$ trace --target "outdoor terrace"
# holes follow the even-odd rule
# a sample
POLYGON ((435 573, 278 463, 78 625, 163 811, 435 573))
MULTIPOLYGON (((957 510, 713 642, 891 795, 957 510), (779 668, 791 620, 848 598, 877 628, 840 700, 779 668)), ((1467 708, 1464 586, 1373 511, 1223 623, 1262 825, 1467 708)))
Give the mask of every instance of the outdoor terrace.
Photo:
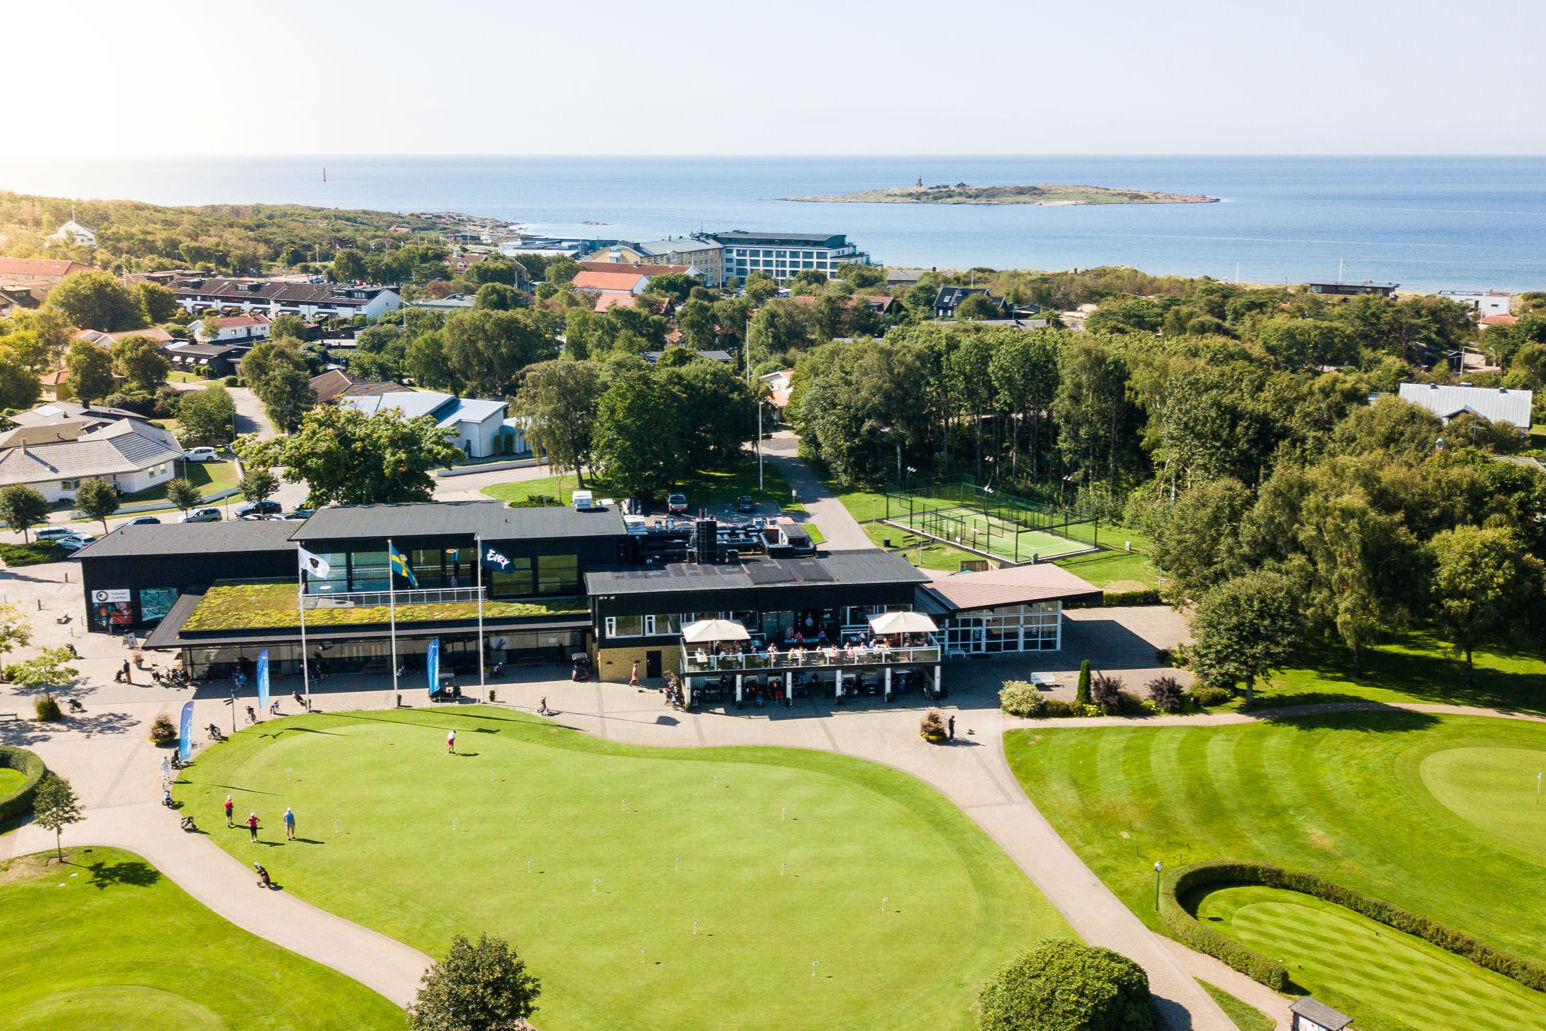
MULTIPOLYGON (((290 581, 271 582, 225 582, 213 584, 181 627, 183 632, 203 632, 300 627, 301 622, 297 586, 290 581)), ((307 596, 306 627, 385 625, 392 619, 386 591, 363 593, 307 596)), ((478 615, 477 588, 396 592, 396 621, 400 624, 475 620, 478 615)), ((584 597, 568 596, 533 600, 511 601, 483 600, 484 620, 584 614, 588 611, 584 597)))

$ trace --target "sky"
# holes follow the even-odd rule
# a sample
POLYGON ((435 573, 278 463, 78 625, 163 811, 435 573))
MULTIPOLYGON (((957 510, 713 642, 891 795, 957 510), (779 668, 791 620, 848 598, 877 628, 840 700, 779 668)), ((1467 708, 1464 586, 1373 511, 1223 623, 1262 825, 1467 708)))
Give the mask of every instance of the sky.
POLYGON ((442 0, 432 3, 392 0, 74 0, 7 5, 1 75, 22 118, 0 140, 0 156, 152 156, 278 154, 1320 154, 1546 154, 1546 66, 1535 45, 1546 36, 1546 4, 1535 0, 1265 0, 1137 2, 789 0, 782 2, 631 0, 442 0))

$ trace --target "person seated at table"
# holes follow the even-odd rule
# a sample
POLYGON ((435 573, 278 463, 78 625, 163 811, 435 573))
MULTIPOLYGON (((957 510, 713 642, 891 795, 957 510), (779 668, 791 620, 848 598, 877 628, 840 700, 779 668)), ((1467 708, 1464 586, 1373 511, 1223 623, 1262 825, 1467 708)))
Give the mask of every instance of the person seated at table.
POLYGON ((819 634, 818 639, 818 644, 822 646, 827 646, 830 642, 825 629, 822 629, 819 634))
POLYGON ((778 651, 775 644, 770 642, 767 649, 767 657, 770 666, 776 664, 777 661, 778 651))
POLYGON ((793 636, 793 640, 796 645, 803 645, 805 639, 802 631, 796 630, 793 636))
POLYGON ((797 641, 795 646, 791 651, 789 657, 792 663, 798 665, 803 664, 804 658, 804 650, 797 641))
POLYGON ((856 655, 855 648, 851 642, 847 647, 845 653, 846 661, 851 662, 855 661, 856 655))

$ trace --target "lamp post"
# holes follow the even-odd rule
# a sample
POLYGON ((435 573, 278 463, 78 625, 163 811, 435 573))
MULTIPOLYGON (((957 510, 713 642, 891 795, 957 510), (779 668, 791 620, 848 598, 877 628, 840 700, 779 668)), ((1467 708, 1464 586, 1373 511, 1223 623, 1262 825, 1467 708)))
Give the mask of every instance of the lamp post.
POLYGON ((1161 874, 1163 869, 1163 865, 1162 861, 1156 860, 1153 867, 1155 874, 1155 909, 1158 913, 1160 901, 1160 894, 1161 874))

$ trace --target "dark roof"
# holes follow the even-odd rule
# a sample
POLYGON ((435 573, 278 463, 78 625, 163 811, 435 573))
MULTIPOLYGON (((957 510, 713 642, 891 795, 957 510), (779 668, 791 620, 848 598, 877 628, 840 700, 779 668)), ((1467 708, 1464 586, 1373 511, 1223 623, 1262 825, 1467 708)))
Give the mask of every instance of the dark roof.
POLYGON ((178 295, 185 298, 212 297, 225 302, 237 303, 254 301, 337 306, 362 306, 389 287, 377 285, 360 286, 329 283, 306 283, 268 279, 238 279, 218 277, 185 277, 174 280, 169 286, 178 295))
POLYGON ((1352 1018, 1305 995, 1289 1006, 1291 1012, 1302 1015, 1317 1024, 1332 1031, 1341 1031, 1352 1023, 1352 1018))
POLYGON ((85 560, 114 557, 147 556, 159 557, 243 551, 275 551, 293 549, 290 538, 296 527, 295 522, 280 520, 234 520, 208 523, 178 523, 135 525, 122 525, 77 553, 76 557, 85 560))
MULTIPOLYGON (((733 363, 734 359, 727 351, 716 349, 709 349, 701 350, 690 348, 681 348, 689 351, 698 357, 712 361, 728 364, 733 363)), ((665 352, 661 351, 649 351, 644 353, 645 360, 652 364, 656 364, 665 352)))
POLYGON ((187 355, 205 357, 217 357, 250 350, 250 344, 238 343, 197 343, 185 341, 175 341, 164 345, 162 349, 172 356, 187 355))
POLYGON ((712 234, 711 238, 722 243, 789 245, 836 248, 846 246, 847 242, 844 234, 819 234, 772 232, 751 232, 739 230, 712 234))
POLYGON ((324 507, 293 531, 293 539, 302 542, 345 539, 455 535, 477 535, 492 541, 528 538, 625 535, 621 513, 615 508, 600 511, 580 512, 570 508, 507 508, 501 501, 436 502, 324 507))
POLYGON ((1007 311, 1009 307, 1005 299, 991 295, 985 288, 950 286, 942 286, 939 291, 934 302, 934 308, 953 310, 957 307, 967 298, 973 295, 984 295, 991 302, 1007 311))
POLYGON ((1066 599, 1101 597, 1102 591, 1074 574, 1049 563, 1035 563, 1000 568, 983 572, 954 574, 934 580, 922 589, 948 612, 1066 599))
POLYGON ((659 591, 724 591, 812 584, 882 584, 926 582, 927 576, 900 556, 875 549, 866 549, 805 558, 749 558, 737 563, 701 565, 680 562, 649 569, 631 568, 589 571, 585 577, 588 594, 594 595, 638 594, 659 591))

